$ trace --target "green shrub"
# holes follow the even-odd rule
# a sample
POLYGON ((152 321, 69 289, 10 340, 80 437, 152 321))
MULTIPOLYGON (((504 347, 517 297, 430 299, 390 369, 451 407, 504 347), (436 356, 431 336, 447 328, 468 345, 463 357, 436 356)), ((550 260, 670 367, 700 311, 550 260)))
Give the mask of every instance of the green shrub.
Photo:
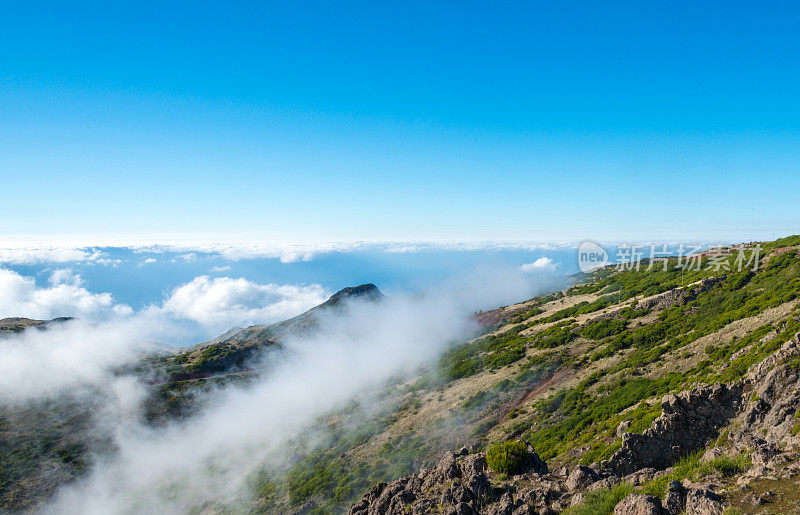
POLYGON ((490 468, 497 473, 506 474, 515 474, 521 471, 526 460, 529 456, 526 445, 522 442, 513 440, 511 441, 494 443, 488 448, 486 456, 487 462, 490 468))

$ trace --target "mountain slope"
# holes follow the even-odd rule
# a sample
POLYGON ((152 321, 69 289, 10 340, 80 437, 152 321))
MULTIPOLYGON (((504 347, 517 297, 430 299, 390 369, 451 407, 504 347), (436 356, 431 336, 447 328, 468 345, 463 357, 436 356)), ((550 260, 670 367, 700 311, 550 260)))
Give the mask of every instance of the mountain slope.
MULTIPOLYGON (((439 364, 445 379, 434 388, 422 387, 413 393, 421 413, 449 413, 469 430, 458 444, 468 446, 454 457, 444 452, 457 449, 455 441, 428 456, 445 456, 434 468, 450 472, 431 476, 430 470, 374 487, 351 512, 423 512, 431 508, 454 513, 543 513, 547 512, 610 513, 616 503, 632 492, 618 508, 620 513, 721 513, 725 506, 746 511, 793 509, 799 496, 791 486, 798 471, 800 380, 798 364, 800 320, 800 258, 797 252, 798 236, 765 245, 761 268, 754 272, 727 267, 704 269, 713 257, 705 257, 700 271, 681 270, 674 258, 664 269, 619 271, 609 268, 595 272, 585 283, 564 292, 499 310, 507 324, 495 332, 453 349, 439 364), (550 473, 526 471, 510 478, 486 465, 484 449, 488 444, 521 439, 547 461, 550 473)), ((434 420, 412 415, 413 425, 395 422, 398 430, 436 435, 427 428, 434 420)), ((732 251, 726 258, 732 266, 739 251, 732 251)), ((419 464, 434 465, 430 458, 421 458, 419 464)))

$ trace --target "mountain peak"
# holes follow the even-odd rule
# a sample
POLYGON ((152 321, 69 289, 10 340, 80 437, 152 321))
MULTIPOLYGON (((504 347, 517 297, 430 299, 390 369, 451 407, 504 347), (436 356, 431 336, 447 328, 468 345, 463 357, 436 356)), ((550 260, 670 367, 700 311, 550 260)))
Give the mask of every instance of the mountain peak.
POLYGON ((356 298, 373 301, 381 300, 384 297, 378 288, 372 283, 368 283, 353 287, 347 287, 337 292, 333 295, 324 303, 320 306, 335 306, 345 300, 356 298))

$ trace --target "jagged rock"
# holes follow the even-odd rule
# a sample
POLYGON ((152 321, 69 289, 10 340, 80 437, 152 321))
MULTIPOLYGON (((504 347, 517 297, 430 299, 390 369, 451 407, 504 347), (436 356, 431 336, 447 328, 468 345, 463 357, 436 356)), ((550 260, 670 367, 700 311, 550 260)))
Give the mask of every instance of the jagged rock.
POLYGON ((600 489, 610 489, 620 484, 622 480, 617 476, 612 475, 596 482, 590 485, 588 488, 589 491, 600 489))
POLYGON ((627 475, 623 478, 624 482, 630 483, 634 486, 638 486, 647 482, 652 481, 656 476, 657 478, 658 471, 651 467, 647 467, 627 475))
POLYGON ((653 496, 638 494, 631 494, 618 503, 614 510, 614 515, 662 515, 662 510, 659 499, 653 496))
POLYGON ((485 453, 468 454, 462 450, 456 453, 448 453, 433 467, 421 470, 419 474, 399 479, 390 483, 380 483, 349 509, 350 515, 420 514, 438 510, 442 512, 455 514, 474 513, 505 515, 555 513, 551 505, 556 506, 559 513, 564 507, 559 503, 565 490, 563 480, 546 474, 547 466, 530 448, 530 455, 526 473, 511 478, 503 486, 493 486, 487 476, 487 466, 485 453))
POLYGON ((617 437, 621 437, 623 433, 627 432, 631 425, 631 421, 629 420, 623 420, 618 426, 616 430, 616 435, 617 437))
POLYGON ((454 506, 449 507, 444 509, 443 513, 446 515, 472 515, 477 513, 474 509, 467 504, 462 502, 454 506))
POLYGON ((556 481, 540 477, 530 477, 530 485, 520 489, 517 496, 524 504, 541 508, 545 507, 554 501, 559 499, 562 494, 562 490, 558 482, 556 481))
POLYGON ((682 289, 673 289, 663 293, 642 300, 639 305, 645 308, 659 310, 665 309, 677 305, 682 305, 694 298, 699 291, 693 291, 682 289))
POLYGON ((532 446, 528 445, 527 447, 528 455, 524 468, 525 471, 532 471, 536 473, 541 475, 548 474, 549 470, 547 465, 540 457, 535 451, 532 446))
POLYGON ((800 337, 796 337, 784 343, 779 350, 751 367, 745 378, 745 382, 751 389, 751 396, 756 399, 746 405, 744 411, 737 419, 737 426, 730 436, 733 445, 741 450, 752 450, 754 465, 765 465, 777 452, 777 445, 800 445, 800 438, 792 434, 797 421, 794 416, 800 407, 800 368, 793 363, 800 354, 800 337), (766 443, 773 447, 764 447, 766 443))
POLYGON ((686 488, 679 481, 671 481, 667 487, 665 496, 663 502, 663 511, 669 515, 677 515, 685 511, 687 492, 686 488))
POLYGON ((603 478, 588 466, 583 465, 579 465, 569 476, 566 482, 567 489, 574 491, 585 489, 589 485, 603 478))
POLYGON ((506 491, 500 498, 498 502, 490 506, 486 511, 486 515, 512 515, 514 510, 514 502, 512 494, 506 491))
POLYGON ((427 489, 436 483, 443 483, 449 480, 461 477, 461 472, 458 466, 455 455, 449 451, 439 462, 434 468, 428 471, 424 480, 423 488, 427 489))
MULTIPOLYGON (((727 385, 701 386, 677 395, 666 395, 662 401, 662 414, 643 435, 624 433, 622 447, 609 460, 594 466, 578 466, 567 475, 565 469, 556 475, 548 475, 548 467, 532 449, 522 472, 497 485, 491 483, 484 453, 463 448, 455 453, 448 453, 434 466, 415 475, 375 487, 350 509, 352 515, 419 514, 437 511, 456 514, 536 515, 560 512, 585 500, 585 492, 602 488, 610 488, 624 481, 637 486, 665 475, 664 469, 686 453, 701 449, 726 425, 727 444, 707 450, 701 460, 706 462, 732 452, 747 451, 752 459, 752 468, 736 480, 740 485, 755 477, 787 476, 800 474, 800 465, 793 465, 799 456, 783 449, 792 441, 791 429, 797 422, 794 415, 800 404, 800 376, 795 357, 800 356, 800 340, 796 337, 763 362, 752 367, 743 381, 727 385)), ((615 509, 615 514, 713 515, 723 513, 723 502, 709 485, 682 484, 673 481, 667 486, 663 503, 654 497, 636 494, 626 497, 615 509)), ((771 501, 770 495, 750 496, 748 501, 760 506, 771 501)))
POLYGON ((454 481, 445 491, 442 497, 441 502, 442 505, 454 505, 462 503, 466 503, 472 500, 474 496, 472 491, 457 481, 454 481))
POLYGON ((752 493, 744 497, 743 501, 750 504, 755 507, 762 506, 769 503, 773 502, 776 496, 774 492, 768 491, 760 495, 752 493))
POLYGON ((718 384, 711 386, 701 386, 677 395, 668 395, 663 398, 661 407, 663 412, 643 434, 624 433, 622 437, 622 446, 609 460, 606 466, 609 471, 622 476, 646 467, 661 469, 666 468, 682 456, 704 447, 709 440, 717 435, 719 429, 727 424, 737 413, 741 400, 743 387, 740 382, 732 385, 718 384))
POLYGON ((722 515, 724 511, 724 506, 719 496, 710 490, 706 489, 690 489, 687 493, 685 511, 687 515, 722 515))
POLYGON ((366 515, 368 512, 371 505, 374 504, 388 484, 381 482, 373 486, 371 490, 359 501, 351 506, 350 510, 347 512, 351 515, 366 515))
POLYGON ((403 504, 406 497, 404 494, 407 479, 400 479, 390 483, 385 487, 376 501, 374 510, 379 513, 395 513, 396 511, 390 511, 390 507, 394 504, 395 509, 399 508, 398 504, 403 504), (395 496, 398 496, 399 501, 395 503, 395 496))

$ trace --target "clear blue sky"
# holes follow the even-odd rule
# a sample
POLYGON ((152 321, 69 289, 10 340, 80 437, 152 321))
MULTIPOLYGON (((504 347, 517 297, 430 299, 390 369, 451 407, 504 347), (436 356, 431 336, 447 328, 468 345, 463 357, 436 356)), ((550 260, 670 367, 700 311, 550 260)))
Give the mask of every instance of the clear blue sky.
POLYGON ((185 2, 3 2, 0 6, 0 235, 211 236, 293 240, 663 238, 761 238, 798 231, 800 219, 800 7, 792 2, 415 2, 381 2, 185 2))

